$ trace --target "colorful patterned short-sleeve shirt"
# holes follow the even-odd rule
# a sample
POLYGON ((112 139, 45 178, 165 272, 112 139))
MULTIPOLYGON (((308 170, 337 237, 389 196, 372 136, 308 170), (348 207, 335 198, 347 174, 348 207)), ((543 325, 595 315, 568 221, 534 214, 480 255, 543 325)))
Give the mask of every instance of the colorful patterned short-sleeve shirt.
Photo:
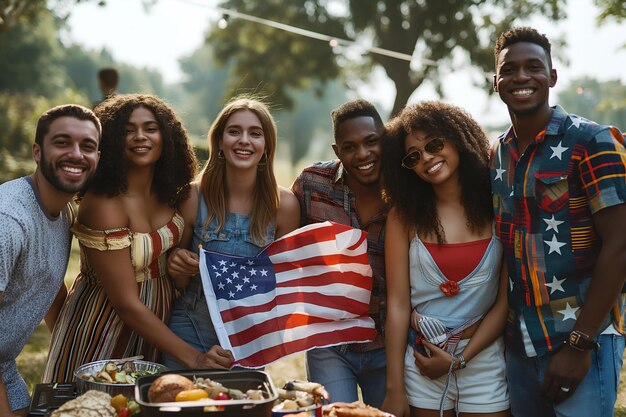
MULTIPOLYGON (((497 233, 503 245, 505 260, 509 270, 509 321, 506 333, 507 346, 522 355, 526 354, 521 327, 522 318, 536 354, 540 356, 559 348, 573 327, 584 301, 601 245, 593 224, 592 215, 604 208, 624 203, 626 199, 626 153, 623 146, 623 137, 617 128, 600 125, 575 115, 567 113, 557 105, 548 124, 522 154, 518 152, 512 127, 499 138, 491 156, 491 176, 497 233)), ((614 323, 620 332, 623 328, 623 296, 619 298, 605 324, 614 323)))

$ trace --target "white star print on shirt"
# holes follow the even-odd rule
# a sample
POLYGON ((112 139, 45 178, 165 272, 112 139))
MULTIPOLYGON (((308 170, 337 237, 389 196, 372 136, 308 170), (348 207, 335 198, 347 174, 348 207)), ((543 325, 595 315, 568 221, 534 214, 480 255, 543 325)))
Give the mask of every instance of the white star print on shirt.
POLYGON ((568 150, 570 148, 564 147, 562 145, 562 141, 560 141, 558 145, 556 147, 550 146, 551 150, 552 148, 553 153, 550 158, 551 159, 555 157, 556 157, 560 160, 562 159, 562 155, 564 151, 568 150))
POLYGON ((577 319, 576 314, 576 313, 579 309, 579 307, 575 307, 573 308, 568 304, 570 303, 566 303, 566 308, 562 310, 558 310, 556 311, 564 316, 562 320, 563 321, 570 319, 575 320, 577 319))
POLYGON ((575 127, 578 129, 583 121, 583 119, 576 115, 570 114, 568 116, 572 122, 572 125, 568 128, 575 127))
POLYGON ((553 230, 557 233, 558 233, 558 226, 563 223, 565 222, 556 220, 553 214, 552 215, 550 219, 543 219, 546 223, 547 225, 546 232, 552 229, 553 230))
POLYGON ((513 289, 513 282, 510 276, 509 276, 508 280, 509 279, 510 290, 512 293, 513 289))
POLYGON ((553 235, 552 240, 548 241, 544 241, 549 247, 549 253, 547 254, 551 254, 552 252, 556 252, 560 255, 562 255, 560 248, 566 245, 566 243, 559 242, 556 238, 556 235, 553 235))
POLYGON ((496 169, 496 175, 494 180, 503 180, 503 173, 507 171, 505 169, 497 168, 496 169))
POLYGON ((565 292, 562 286, 562 284, 565 280, 566 279, 562 279, 560 280, 555 277, 557 276, 553 276, 553 278, 552 283, 546 283, 545 285, 550 288, 550 294, 552 294, 556 291, 560 291, 565 292))

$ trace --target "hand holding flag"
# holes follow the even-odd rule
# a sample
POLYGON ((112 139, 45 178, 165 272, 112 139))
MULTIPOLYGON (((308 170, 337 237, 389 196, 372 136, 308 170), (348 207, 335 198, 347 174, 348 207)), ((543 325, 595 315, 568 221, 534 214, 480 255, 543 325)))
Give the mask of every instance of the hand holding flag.
POLYGON ((209 309, 221 346, 232 351, 237 365, 245 367, 262 367, 285 356, 314 348, 354 342, 372 341, 376 335, 374 323, 368 314, 372 283, 372 272, 368 261, 366 232, 332 222, 323 222, 302 227, 271 243, 257 257, 247 258, 200 250, 200 271, 209 309))

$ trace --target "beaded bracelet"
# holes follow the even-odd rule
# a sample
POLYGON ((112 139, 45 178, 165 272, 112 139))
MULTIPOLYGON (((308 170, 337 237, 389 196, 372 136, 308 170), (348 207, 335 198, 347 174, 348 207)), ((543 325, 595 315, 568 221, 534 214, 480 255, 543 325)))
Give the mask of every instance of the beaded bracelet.
POLYGON ((466 362, 464 357, 463 354, 454 355, 455 363, 458 358, 459 364, 459 365, 457 369, 462 369, 466 368, 466 362))

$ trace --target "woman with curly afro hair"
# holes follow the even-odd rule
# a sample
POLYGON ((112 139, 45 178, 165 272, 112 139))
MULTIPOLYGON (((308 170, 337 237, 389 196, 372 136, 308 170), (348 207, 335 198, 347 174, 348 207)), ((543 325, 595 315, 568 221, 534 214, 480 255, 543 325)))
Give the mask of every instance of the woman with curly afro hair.
POLYGON ((387 371, 387 392, 382 408, 398 416, 475 415, 508 416, 509 402, 505 373, 502 336, 507 314, 506 287, 506 271, 501 269, 501 244, 494 236, 488 161, 489 145, 485 133, 469 114, 457 107, 441 102, 428 101, 407 107, 388 123, 383 145, 383 184, 386 197, 393 207, 387 218, 385 245, 388 307, 386 327, 387 371))
POLYGON ((47 382, 72 381, 74 371, 79 365, 96 360, 142 355, 145 360, 157 361, 161 353, 173 355, 189 367, 197 368, 208 367, 206 353, 198 351, 171 332, 165 323, 170 314, 174 286, 167 274, 166 257, 169 250, 178 245, 183 236, 185 222, 194 223, 180 207, 190 194, 189 184, 196 172, 197 163, 185 129, 173 110, 156 96, 132 94, 112 96, 97 106, 95 112, 102 122, 101 161, 94 178, 82 195, 76 225, 72 228, 80 244, 81 257, 80 274, 74 282, 53 332, 49 355, 43 380, 47 382))

